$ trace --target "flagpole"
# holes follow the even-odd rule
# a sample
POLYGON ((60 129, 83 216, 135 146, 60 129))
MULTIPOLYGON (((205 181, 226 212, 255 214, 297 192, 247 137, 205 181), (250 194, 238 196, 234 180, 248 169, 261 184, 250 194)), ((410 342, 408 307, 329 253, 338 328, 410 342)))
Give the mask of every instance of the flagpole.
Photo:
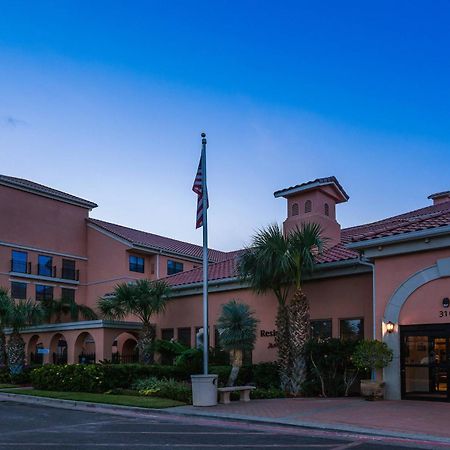
POLYGON ((208 333, 208 257, 208 238, 207 217, 208 201, 206 176, 206 146, 207 142, 205 133, 201 133, 202 141, 202 155, 201 159, 202 163, 202 171, 203 213, 202 211, 203 217, 203 371, 204 375, 208 375, 208 333))

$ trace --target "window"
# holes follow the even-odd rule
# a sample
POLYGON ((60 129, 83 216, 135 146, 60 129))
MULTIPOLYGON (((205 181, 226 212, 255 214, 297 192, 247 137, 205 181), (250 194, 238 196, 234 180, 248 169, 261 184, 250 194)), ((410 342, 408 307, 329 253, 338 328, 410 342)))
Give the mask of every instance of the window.
POLYGON ((169 341, 173 339, 174 337, 174 329, 172 328, 168 328, 166 329, 162 329, 161 332, 161 339, 164 340, 169 341))
POLYGON ((307 200, 305 203, 305 213, 308 213, 312 211, 312 204, 311 200, 307 200))
POLYGON ((77 278, 76 275, 75 262, 74 260, 62 259, 62 278, 65 279, 75 280, 77 278))
POLYGON ((311 328, 311 334, 313 338, 318 338, 322 339, 331 338, 332 336, 332 321, 333 320, 330 319, 326 320, 313 320, 310 322, 311 328))
POLYGON ((26 299, 27 293, 27 285, 26 283, 18 282, 11 282, 11 297, 14 299, 26 299))
POLYGON ((363 319, 341 319, 340 322, 340 335, 341 339, 348 340, 362 340, 364 337, 364 323, 363 319))
POLYGON ((299 208, 298 203, 294 203, 292 206, 292 216, 297 216, 299 213, 299 208))
POLYGON ((52 257, 44 255, 39 255, 38 260, 38 275, 40 275, 50 277, 52 276, 52 257))
POLYGON ((178 338, 177 340, 181 343, 189 347, 191 347, 191 330, 188 326, 184 328, 178 328, 177 333, 178 338))
POLYGON ((177 262, 172 260, 168 260, 167 263, 167 275, 170 275, 178 273, 183 271, 183 263, 177 262))
POLYGON ((145 273, 144 272, 144 259, 145 258, 137 256, 131 255, 129 257, 129 270, 133 272, 145 273))
POLYGON ((324 212, 325 216, 329 216, 329 205, 330 204, 326 203, 324 205, 324 212))
POLYGON ((51 286, 40 285, 36 285, 36 301, 40 301, 53 300, 53 287, 51 286))
POLYGON ((27 273, 27 253, 25 252, 13 250, 12 253, 11 266, 11 270, 12 272, 23 273, 27 273))
POLYGON ((62 299, 67 300, 71 302, 75 302, 75 291, 74 289, 62 288, 61 293, 61 297, 62 299))

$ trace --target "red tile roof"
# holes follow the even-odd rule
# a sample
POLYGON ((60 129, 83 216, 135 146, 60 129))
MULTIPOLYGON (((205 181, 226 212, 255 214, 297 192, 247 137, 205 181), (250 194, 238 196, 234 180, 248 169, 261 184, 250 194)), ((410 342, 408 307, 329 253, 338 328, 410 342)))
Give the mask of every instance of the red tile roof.
POLYGON ((39 195, 52 198, 58 200, 69 203, 89 209, 93 209, 99 205, 92 202, 52 188, 21 178, 12 177, 4 175, 0 175, 0 184, 6 186, 16 189, 24 190, 39 195))
MULTIPOLYGON (((146 247, 159 251, 160 250, 179 255, 198 259, 202 259, 202 248, 201 246, 173 239, 150 233, 107 222, 96 219, 88 219, 89 222, 135 245, 146 247)), ((228 253, 212 249, 209 249, 209 260, 212 262, 218 262, 229 258, 228 253)))
MULTIPOLYGON (((368 224, 349 228, 342 230, 342 242, 326 250, 317 257, 317 263, 322 264, 355 259, 359 256, 358 252, 347 248, 345 244, 387 236, 391 236, 450 225, 450 202, 430 206, 368 224)), ((243 250, 229 253, 229 259, 209 265, 209 280, 214 281, 236 277, 238 256, 243 250)), ((188 271, 179 273, 165 278, 171 286, 179 286, 202 282, 202 267, 188 271)))

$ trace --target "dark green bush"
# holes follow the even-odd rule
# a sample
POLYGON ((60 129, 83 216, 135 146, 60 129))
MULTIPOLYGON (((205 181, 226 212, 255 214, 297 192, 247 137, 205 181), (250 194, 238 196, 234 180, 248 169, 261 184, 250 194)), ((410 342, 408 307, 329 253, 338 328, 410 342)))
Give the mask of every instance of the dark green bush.
POLYGON ((307 361, 307 376, 305 381, 302 386, 302 391, 304 395, 311 396, 317 396, 317 395, 334 397, 348 395, 351 391, 351 389, 357 379, 358 371, 353 362, 352 357, 357 345, 356 341, 328 338, 330 339, 311 339, 307 344, 305 350, 307 361))
POLYGON ((138 380, 132 387, 139 392, 139 395, 166 398, 187 403, 192 403, 191 385, 185 382, 180 382, 173 379, 159 379, 155 377, 145 378, 147 379, 138 380))
POLYGON ((126 364, 100 364, 96 365, 47 365, 34 370, 31 375, 31 381, 34 388, 49 390, 73 391, 96 392, 103 392, 118 388, 129 389, 136 380, 153 376, 159 378, 172 378, 179 381, 189 381, 191 374, 182 368, 172 366, 152 365, 126 364))
MULTIPOLYGON (((166 366, 160 365, 120 364, 97 364, 95 365, 46 365, 33 370, 31 374, 31 382, 34 388, 50 390, 96 392, 104 392, 116 389, 129 389, 138 380, 153 377, 160 379, 171 379, 178 381, 190 382, 190 376, 201 371, 195 371, 190 367, 166 366)), ((263 363, 251 366, 243 366, 240 370, 237 382, 238 385, 253 384, 264 389, 279 388, 278 371, 276 364, 263 363)), ((219 385, 225 385, 232 366, 210 366, 209 371, 210 373, 219 375, 219 385)), ((7 382, 11 382, 9 377, 7 382)))
POLYGON ((31 381, 31 372, 36 367, 30 366, 25 366, 21 373, 15 374, 11 374, 10 370, 6 367, 0 367, 0 383, 24 384, 29 384, 31 381))

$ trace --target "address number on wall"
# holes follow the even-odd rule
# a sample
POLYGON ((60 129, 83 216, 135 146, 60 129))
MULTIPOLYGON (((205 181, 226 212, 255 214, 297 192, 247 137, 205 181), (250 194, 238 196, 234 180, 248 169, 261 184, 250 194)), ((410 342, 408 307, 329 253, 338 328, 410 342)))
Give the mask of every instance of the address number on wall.
POLYGON ((444 310, 440 310, 439 312, 439 316, 440 318, 445 317, 450 317, 450 311, 444 310))

